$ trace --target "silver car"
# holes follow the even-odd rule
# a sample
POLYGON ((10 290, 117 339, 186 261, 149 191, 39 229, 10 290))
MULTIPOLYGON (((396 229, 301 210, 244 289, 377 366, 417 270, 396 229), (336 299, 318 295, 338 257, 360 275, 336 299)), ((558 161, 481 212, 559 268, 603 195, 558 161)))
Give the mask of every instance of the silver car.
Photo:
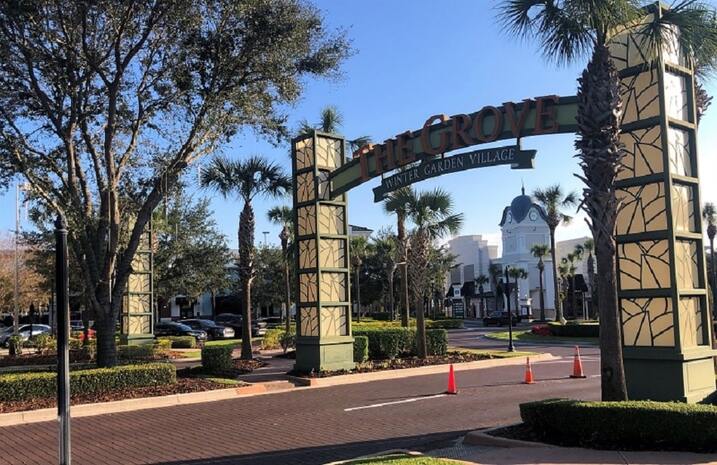
MULTIPOLYGON (((42 334, 49 334, 51 330, 50 326, 42 324, 24 324, 19 326, 18 330, 18 334, 24 342, 29 340, 32 337, 42 334)), ((7 328, 4 328, 0 334, 0 345, 7 348, 9 347, 9 338, 14 335, 13 327, 11 326, 7 328)))

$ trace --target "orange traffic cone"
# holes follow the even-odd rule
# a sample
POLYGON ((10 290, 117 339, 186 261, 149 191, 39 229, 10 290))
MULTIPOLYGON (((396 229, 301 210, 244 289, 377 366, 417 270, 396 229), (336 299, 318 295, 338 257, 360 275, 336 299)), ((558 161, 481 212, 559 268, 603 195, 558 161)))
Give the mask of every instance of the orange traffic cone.
POLYGON ((529 357, 527 359, 526 366, 524 382, 522 383, 527 384, 532 384, 534 383, 534 379, 532 369, 530 362, 529 357))
POLYGON ((586 378, 585 373, 584 375, 580 354, 578 346, 575 346, 575 351, 573 367, 573 372, 570 376, 570 378, 586 378))
POLYGON ((455 395, 458 393, 456 383, 453 365, 451 363, 449 370, 448 387, 445 393, 448 394, 455 395))

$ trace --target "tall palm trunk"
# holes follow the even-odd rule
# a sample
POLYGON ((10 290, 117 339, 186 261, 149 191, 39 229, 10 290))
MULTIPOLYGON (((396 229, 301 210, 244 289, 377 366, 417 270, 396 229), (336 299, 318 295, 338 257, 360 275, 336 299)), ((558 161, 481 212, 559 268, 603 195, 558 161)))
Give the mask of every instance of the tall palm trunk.
POLYGON ((291 325, 290 304, 291 300, 290 283, 290 259, 288 251, 288 244, 289 232, 288 228, 285 224, 280 235, 284 264, 285 298, 285 330, 287 334, 291 332, 291 325))
POLYGON ((589 64, 579 80, 577 121, 580 136, 576 142, 585 185, 583 206, 589 217, 594 239, 597 258, 599 300, 601 305, 600 318, 601 380, 602 401, 627 400, 627 394, 622 354, 621 331, 619 304, 617 297, 615 225, 618 205, 615 189, 615 181, 623 153, 619 140, 620 127, 619 123, 622 111, 618 75, 610 59, 609 50, 602 42, 595 47, 589 64))
POLYGON ((388 293, 389 303, 389 313, 391 321, 395 321, 395 309, 394 284, 394 280, 395 266, 392 266, 389 270, 387 278, 389 291, 388 293))
POLYGON ((556 226, 550 225, 549 230, 550 234, 551 252, 554 287, 554 303, 556 315, 555 321, 564 324, 566 321, 563 314, 562 307, 562 303, 560 297, 560 291, 557 268, 557 263, 555 241, 555 230, 556 226))
POLYGON ((596 304, 596 286, 595 273, 594 258, 591 252, 588 257, 587 266, 588 275, 589 283, 589 287, 591 299, 591 304, 588 310, 588 316, 590 319, 591 314, 595 314, 596 304))
POLYGON ((405 214, 399 212, 397 215, 397 237, 403 264, 399 266, 401 267, 401 289, 400 294, 401 316, 401 327, 409 327, 409 302, 408 279, 408 270, 407 263, 408 259, 407 240, 405 228, 405 214))
POLYGON ((412 286, 411 289, 416 312, 416 325, 417 323, 416 338, 417 356, 420 358, 426 358, 427 354, 425 319, 425 293, 429 286, 427 273, 428 267, 430 240, 426 232, 419 229, 415 234, 411 241, 411 246, 409 250, 410 265, 409 269, 412 286))
POLYGON ((356 288, 357 310, 357 322, 360 322, 361 314, 361 307, 360 284, 360 264, 355 265, 355 282, 356 288))
POLYGON ((240 221, 238 237, 239 241, 239 277, 242 289, 242 335, 241 358, 247 360, 252 359, 251 321, 252 319, 251 290, 251 286, 254 276, 254 242, 255 220, 254 212, 250 201, 245 199, 245 203, 240 216, 240 221))
POLYGON ((577 300, 576 283, 576 276, 574 272, 571 276, 571 296, 572 318, 577 320, 578 316, 577 300))
MULTIPOLYGON (((545 313, 544 290, 544 285, 543 281, 544 273, 544 266, 539 267, 539 277, 540 299, 539 297, 540 305, 540 316, 541 321, 545 321, 545 313)), ((539 263, 543 263, 541 258, 539 263)))

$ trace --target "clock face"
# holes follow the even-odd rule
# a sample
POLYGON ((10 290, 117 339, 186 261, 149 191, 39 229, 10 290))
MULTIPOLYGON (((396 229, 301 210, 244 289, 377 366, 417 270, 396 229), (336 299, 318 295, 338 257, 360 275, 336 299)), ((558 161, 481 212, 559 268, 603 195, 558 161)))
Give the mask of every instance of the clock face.
POLYGON ((531 221, 536 221, 538 217, 538 215, 536 211, 532 209, 529 215, 531 221))

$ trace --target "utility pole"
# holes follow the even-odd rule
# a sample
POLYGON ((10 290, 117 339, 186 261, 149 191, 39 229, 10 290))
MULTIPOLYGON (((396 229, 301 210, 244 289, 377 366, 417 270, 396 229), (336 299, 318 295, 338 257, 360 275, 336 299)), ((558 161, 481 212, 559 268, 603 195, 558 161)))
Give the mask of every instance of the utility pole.
POLYGON ((19 246, 20 224, 20 194, 21 186, 19 182, 16 185, 15 225, 14 248, 14 292, 13 325, 13 334, 18 336, 19 326, 19 246))

